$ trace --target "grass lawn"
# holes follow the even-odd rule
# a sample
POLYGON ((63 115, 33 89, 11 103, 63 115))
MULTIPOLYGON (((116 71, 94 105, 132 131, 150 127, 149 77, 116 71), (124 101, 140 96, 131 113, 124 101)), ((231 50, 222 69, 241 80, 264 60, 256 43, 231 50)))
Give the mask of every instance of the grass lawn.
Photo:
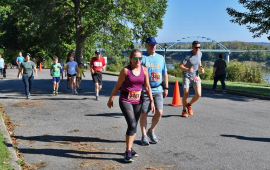
MULTIPOLYGON (((270 96, 270 84, 265 84, 249 83, 237 82, 233 82, 225 81, 226 85, 226 90, 231 91, 233 91, 247 93, 253 94, 266 96, 270 96)), ((211 89, 213 85, 213 80, 202 80, 202 87, 211 89)), ((182 78, 178 78, 178 77, 175 78, 169 77, 169 82, 175 82, 176 80, 180 83, 182 83, 182 78)), ((119 75, 119 72, 111 72, 107 71, 103 73, 107 73, 119 75)), ((221 91, 221 84, 219 81, 216 89, 218 90, 219 88, 221 91)))
POLYGON ((9 152, 6 146, 5 139, 4 139, 2 134, 0 131, 0 169, 3 170, 11 170, 13 169, 10 164, 10 161, 9 152))

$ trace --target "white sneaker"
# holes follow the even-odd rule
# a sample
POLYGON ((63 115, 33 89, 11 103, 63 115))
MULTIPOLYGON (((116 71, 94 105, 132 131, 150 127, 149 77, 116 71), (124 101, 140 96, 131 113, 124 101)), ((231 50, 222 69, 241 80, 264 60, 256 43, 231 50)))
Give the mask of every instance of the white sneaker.
POLYGON ((76 94, 78 94, 76 90, 73 92, 76 94))

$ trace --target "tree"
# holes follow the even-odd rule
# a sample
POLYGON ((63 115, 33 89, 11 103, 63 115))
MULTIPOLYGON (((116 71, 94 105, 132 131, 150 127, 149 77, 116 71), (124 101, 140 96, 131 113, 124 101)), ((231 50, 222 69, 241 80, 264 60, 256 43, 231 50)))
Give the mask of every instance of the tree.
MULTIPOLYGON (((226 8, 227 12, 233 19, 229 20, 233 23, 236 23, 240 25, 247 25, 248 30, 253 33, 253 38, 259 37, 264 34, 268 34, 270 29, 270 0, 238 0, 238 2, 244 6, 248 11, 249 12, 239 12, 232 8, 226 8)), ((268 38, 270 41, 270 36, 268 38)))
POLYGON ((11 0, 7 0, 2 6, 10 5, 13 11, 11 15, 19 21, 15 24, 19 30, 19 42, 29 42, 23 46, 35 50, 39 48, 51 51, 51 49, 60 53, 65 46, 70 46, 74 40, 76 47, 76 58, 77 62, 84 62, 84 49, 86 44, 91 46, 94 51, 99 43, 107 54, 108 53, 119 56, 127 49, 133 48, 133 41, 139 41, 144 42, 147 36, 157 36, 157 28, 162 28, 163 23, 162 18, 166 12, 167 4, 167 0, 93 0, 11 0))

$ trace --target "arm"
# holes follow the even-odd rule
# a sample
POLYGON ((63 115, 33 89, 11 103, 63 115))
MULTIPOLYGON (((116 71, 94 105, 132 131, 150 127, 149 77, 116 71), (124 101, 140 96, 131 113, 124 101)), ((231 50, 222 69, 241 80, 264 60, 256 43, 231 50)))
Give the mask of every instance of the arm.
MULTIPOLYGON (((155 108, 153 99, 152 94, 152 93, 149 81, 148 69, 145 67, 143 67, 144 71, 145 78, 144 83, 144 87, 148 96, 150 100, 152 113, 155 113, 155 108)), ((143 95, 142 93, 141 95, 143 95)))
POLYGON ((201 60, 199 66, 199 67, 202 73, 204 73, 204 69, 202 65, 201 60))
POLYGON ((182 62, 180 63, 178 68, 183 71, 192 72, 193 72, 193 66, 190 68, 185 67, 185 66, 182 62))
POLYGON ((52 68, 50 68, 50 74, 52 77, 52 68))
POLYGON ((124 67, 120 73, 118 80, 114 88, 108 101, 107 105, 109 108, 113 107, 113 101, 114 97, 117 93, 122 84, 125 80, 125 78, 127 74, 127 69, 125 68, 124 67))
MULTIPOLYGON (((76 69, 77 73, 79 73, 78 65, 76 65, 76 69)), ((78 74, 78 78, 79 76, 80 78, 80 74, 78 74)))
POLYGON ((67 72, 69 67, 69 65, 66 65, 65 74, 65 78, 67 76, 67 72))
POLYGON ((34 68, 33 68, 35 73, 35 77, 37 77, 37 70, 35 66, 34 68))
POLYGON ((217 68, 215 67, 213 67, 213 75, 215 78, 215 73, 217 68))
POLYGON ((164 80, 165 84, 163 95, 163 98, 167 97, 168 93, 168 87, 169 89, 168 80, 168 75, 166 71, 165 73, 163 73, 164 80))

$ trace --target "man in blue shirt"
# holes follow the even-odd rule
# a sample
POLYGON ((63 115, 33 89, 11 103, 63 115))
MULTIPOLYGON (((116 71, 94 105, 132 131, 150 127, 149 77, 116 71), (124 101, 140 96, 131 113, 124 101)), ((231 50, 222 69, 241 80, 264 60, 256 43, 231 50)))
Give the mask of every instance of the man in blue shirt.
POLYGON ((142 133, 142 140, 141 138, 142 145, 149 145, 149 143, 148 139, 146 135, 150 138, 150 143, 154 144, 158 142, 158 140, 154 132, 156 126, 160 120, 163 112, 163 98, 167 97, 168 91, 168 78, 166 65, 164 57, 159 54, 155 53, 156 49, 156 45, 157 43, 154 37, 148 37, 146 40, 145 48, 146 46, 147 51, 143 53, 142 65, 146 67, 147 67, 149 74, 149 79, 153 97, 154 100, 149 100, 148 96, 144 92, 144 100, 142 108, 142 112, 140 120, 140 124, 142 133), (146 133, 147 120, 147 116, 151 108, 150 107, 150 103, 154 101, 155 107, 156 109, 155 114, 152 119, 152 123, 150 128, 149 128, 147 132, 146 133), (165 83, 165 86, 163 91, 162 83, 162 79, 165 83))
MULTIPOLYGON (((19 52, 19 56, 17 57, 16 62, 18 66, 18 72, 19 70, 20 66, 23 61, 24 61, 24 57, 22 56, 22 52, 19 52)), ((23 74, 23 70, 21 73, 21 78, 23 74)))

